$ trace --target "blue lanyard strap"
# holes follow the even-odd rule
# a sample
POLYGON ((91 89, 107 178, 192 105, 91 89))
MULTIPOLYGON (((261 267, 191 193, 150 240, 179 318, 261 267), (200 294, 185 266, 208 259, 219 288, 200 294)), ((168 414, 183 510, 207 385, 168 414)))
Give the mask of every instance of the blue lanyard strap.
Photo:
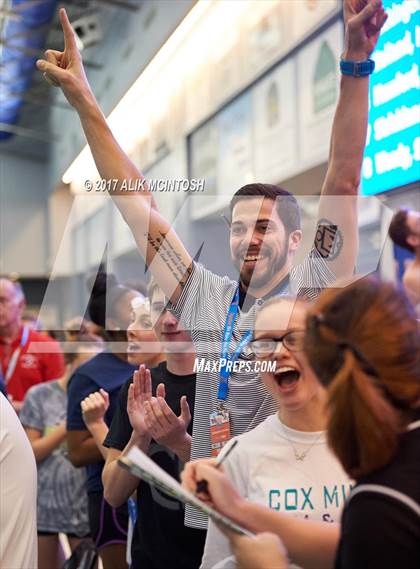
POLYGON ((235 323, 239 309, 239 287, 238 287, 232 300, 225 322, 223 334, 220 360, 221 364, 220 373, 220 378, 218 390, 218 399, 224 401, 227 399, 229 378, 230 377, 233 364, 250 341, 252 337, 252 331, 250 330, 243 335, 234 353, 229 358, 229 347, 232 336, 235 323))
POLYGON ((127 504, 129 516, 134 527, 136 523, 138 514, 137 505, 136 501, 131 497, 129 497, 127 501, 127 504))

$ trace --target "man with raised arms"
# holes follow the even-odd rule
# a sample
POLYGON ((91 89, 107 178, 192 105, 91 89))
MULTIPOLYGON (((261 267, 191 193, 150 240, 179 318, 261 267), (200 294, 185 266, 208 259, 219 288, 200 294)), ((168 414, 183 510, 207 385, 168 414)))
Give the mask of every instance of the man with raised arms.
MULTIPOLYGON (((344 18, 346 29, 345 48, 341 65, 342 77, 338 104, 333 125, 328 169, 321 193, 318 224, 313 250, 301 265, 292 266, 293 256, 301 241, 299 208, 294 197, 283 189, 267 184, 251 184, 237 191, 231 202, 232 217, 230 243, 232 261, 239 272, 239 283, 213 273, 194 262, 168 221, 160 215, 145 182, 141 191, 124 196, 120 189, 124 181, 143 179, 141 174, 119 146, 107 124, 87 81, 74 33, 64 10, 59 11, 65 40, 64 52, 47 50, 46 61, 38 61, 37 65, 49 81, 60 86, 69 102, 77 111, 101 178, 119 180, 111 195, 131 229, 140 251, 185 329, 190 330, 199 358, 254 361, 254 357, 248 346, 257 306, 274 294, 303 293, 313 297, 318 290, 331 284, 335 278, 353 274, 357 250, 357 195, 367 129, 369 74, 373 69, 370 57, 386 17, 380 0, 358 3, 364 7, 356 13, 354 0, 344 0, 344 18)), ((198 458, 216 454, 230 436, 235 436, 253 428, 275 411, 275 405, 264 389, 257 372, 228 372, 224 369, 219 373, 198 372, 197 381, 191 457, 198 458)), ((289 390, 300 380, 288 370, 279 370, 278 381, 289 390)), ((188 511, 186 525, 205 528, 206 520, 196 512, 188 511)))

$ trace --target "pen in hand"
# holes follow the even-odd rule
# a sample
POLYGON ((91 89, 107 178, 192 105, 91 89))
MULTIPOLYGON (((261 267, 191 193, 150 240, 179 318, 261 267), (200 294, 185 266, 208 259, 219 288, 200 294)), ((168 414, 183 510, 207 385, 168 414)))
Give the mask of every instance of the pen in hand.
MULTIPOLYGON (((230 454, 237 444, 239 440, 235 439, 229 448, 224 455, 220 457, 220 454, 217 459, 215 467, 217 469, 221 466, 224 461, 230 454)), ((204 493, 207 492, 208 488, 208 484, 207 480, 202 479, 204 480, 201 480, 197 481, 196 488, 196 494, 200 493, 204 493)))

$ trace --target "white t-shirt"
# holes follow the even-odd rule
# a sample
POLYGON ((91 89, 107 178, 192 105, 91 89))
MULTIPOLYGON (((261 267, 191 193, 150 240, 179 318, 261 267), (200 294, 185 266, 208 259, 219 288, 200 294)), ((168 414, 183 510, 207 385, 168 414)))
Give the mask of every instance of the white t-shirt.
MULTIPOLYGON (((343 505, 351 489, 351 482, 339 463, 327 446, 325 433, 295 431, 281 424, 277 414, 269 417, 255 429, 237 437, 238 444, 227 459, 223 463, 223 468, 241 495, 251 501, 293 516, 327 522, 339 522, 343 505), (292 442, 298 454, 308 451, 303 460, 296 460, 292 442)), ((227 539, 210 520, 202 562, 202 569, 236 567, 234 559, 227 539)), ((222 454, 226 453, 230 443, 223 449, 222 454)))
POLYGON ((37 478, 36 463, 30 443, 14 410, 5 397, 0 392, 0 529, 0 567, 10 569, 37 569, 37 531, 36 518, 37 478))

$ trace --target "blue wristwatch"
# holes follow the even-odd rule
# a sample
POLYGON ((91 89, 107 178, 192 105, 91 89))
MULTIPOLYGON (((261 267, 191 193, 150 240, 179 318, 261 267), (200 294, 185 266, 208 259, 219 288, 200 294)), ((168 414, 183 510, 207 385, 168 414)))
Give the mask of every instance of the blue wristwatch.
POLYGON ((375 65, 374 60, 370 59, 363 61, 352 61, 340 59, 340 69, 342 74, 357 77, 362 77, 370 75, 374 71, 375 65))

